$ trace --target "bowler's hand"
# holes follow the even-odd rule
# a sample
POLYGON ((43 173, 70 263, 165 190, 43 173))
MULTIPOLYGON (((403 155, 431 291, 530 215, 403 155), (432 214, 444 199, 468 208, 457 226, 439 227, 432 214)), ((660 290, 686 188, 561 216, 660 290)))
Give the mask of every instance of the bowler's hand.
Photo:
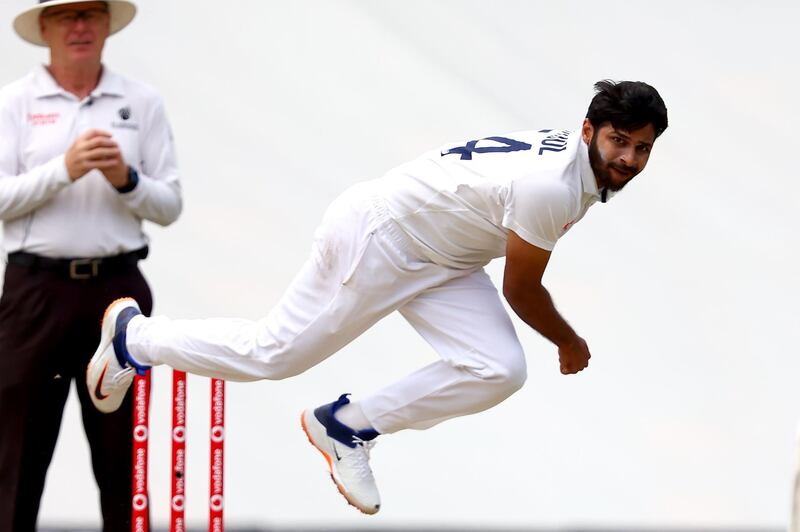
POLYGON ((118 145, 111 137, 110 133, 101 130, 91 129, 80 135, 65 154, 65 162, 70 180, 75 181, 95 169, 100 170, 111 184, 116 187, 121 187, 128 183, 128 170, 118 145))
POLYGON ((591 356, 586 342, 581 338, 576 336, 574 340, 567 344, 560 346, 558 351, 559 353, 560 369, 562 374, 574 374, 584 369, 588 366, 591 356))

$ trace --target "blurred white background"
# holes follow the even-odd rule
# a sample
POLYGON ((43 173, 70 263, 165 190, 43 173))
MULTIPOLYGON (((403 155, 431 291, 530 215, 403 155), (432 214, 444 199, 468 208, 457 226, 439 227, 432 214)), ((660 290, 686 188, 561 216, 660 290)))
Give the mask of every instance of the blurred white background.
MULTIPOLYGON (((235 2, 141 0, 134 24, 107 42, 106 65, 157 87, 164 96, 176 136, 185 193, 185 213, 172 228, 147 227, 153 254, 142 266, 155 291, 156 312, 176 317, 242 316, 256 319, 267 313, 306 256, 315 227, 328 203, 349 184, 373 177, 439 144, 529 128, 578 128, 593 94, 592 83, 604 78, 643 80, 657 87, 668 105, 671 123, 638 181, 607 205, 598 205, 558 244, 545 280, 558 306, 589 343, 593 356, 589 370, 571 378, 559 375, 555 349, 517 320, 531 373, 524 389, 493 410, 421 431, 382 437, 372 456, 385 507, 371 519, 345 505, 327 476, 322 458, 307 443, 298 423, 301 410, 351 391, 357 397, 430 361, 435 355, 399 316, 392 316, 328 361, 291 381, 228 385, 227 524, 395 527, 414 524, 512 526, 784 526, 788 516, 799 402, 800 289, 796 205, 800 192, 793 132, 800 119, 797 100, 800 5, 797 1, 497 1, 239 0, 235 2)), ((99 513, 76 401, 70 399, 39 519, 43 524, 98 523, 99 513)), ((189 383, 189 519, 197 526, 207 519, 208 380, 193 377, 189 383)), ((156 369, 152 416, 151 490, 156 524, 167 522, 169 483, 169 369, 156 369)), ((0 84, 9 83, 47 59, 45 52, 21 41, 11 30, 11 19, 34 0, 5 0, 0 7, 0 84)), ((502 260, 488 267, 499 282, 502 260)))

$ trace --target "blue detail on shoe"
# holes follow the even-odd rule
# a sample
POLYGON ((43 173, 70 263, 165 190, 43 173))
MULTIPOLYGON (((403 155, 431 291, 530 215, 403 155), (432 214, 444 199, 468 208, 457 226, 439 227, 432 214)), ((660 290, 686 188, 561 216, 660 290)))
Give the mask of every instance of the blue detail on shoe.
POLYGON ((150 367, 142 365, 135 361, 128 351, 126 345, 126 332, 129 321, 135 316, 142 313, 134 307, 127 307, 120 312, 115 323, 115 333, 112 342, 117 360, 121 367, 133 367, 138 375, 143 376, 150 367))
POLYGON ((336 411, 345 405, 351 403, 347 397, 350 394, 342 394, 336 401, 319 407, 314 410, 314 414, 318 421, 326 428, 326 432, 328 436, 351 448, 356 448, 356 443, 352 440, 355 437, 365 441, 371 440, 377 437, 380 433, 372 429, 356 431, 345 425, 336 419, 334 415, 336 411))

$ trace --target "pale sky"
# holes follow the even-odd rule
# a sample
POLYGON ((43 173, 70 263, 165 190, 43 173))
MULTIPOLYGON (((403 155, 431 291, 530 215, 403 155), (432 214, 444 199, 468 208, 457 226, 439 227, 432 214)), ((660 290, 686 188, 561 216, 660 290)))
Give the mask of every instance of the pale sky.
MULTIPOLYGON (((106 65, 160 89, 175 132, 185 194, 185 213, 171 228, 147 227, 152 251, 143 268, 155 292, 156 313, 177 317, 237 316, 258 319, 274 304, 304 259, 325 206, 349 184, 373 177, 442 143, 525 129, 579 127, 591 98, 593 83, 603 78, 643 80, 657 87, 669 108, 670 128, 657 142, 647 170, 607 205, 597 205, 556 247, 545 280, 560 310, 590 345, 591 367, 576 377, 559 375, 556 349, 516 319, 530 368, 526 387, 496 408, 421 432, 410 431, 380 438, 372 461, 383 499, 381 513, 368 519, 345 504, 329 480, 322 457, 307 444, 298 422, 302 409, 334 400, 341 393, 365 394, 431 361, 436 355, 399 316, 392 316, 323 364, 289 381, 228 385, 226 469, 226 524, 396 527, 407 524, 513 526, 785 526, 788 516, 800 407, 798 224, 794 212, 800 192, 793 132, 800 119, 797 100, 800 2, 786 1, 496 1, 240 0, 233 3, 141 0, 134 24, 107 42, 106 65)), ((41 524, 97 523, 99 513, 76 401, 70 399, 42 506, 41 524)), ((194 377, 189 384, 189 520, 199 526, 207 519, 208 381, 194 377)), ((169 368, 156 368, 152 416, 151 491, 155 524, 167 523, 169 483, 169 368)), ((0 85, 18 78, 48 57, 13 34, 10 20, 34 0, 6 0, 2 5, 0 85)), ((487 268, 497 282, 501 278, 502 260, 487 268)))

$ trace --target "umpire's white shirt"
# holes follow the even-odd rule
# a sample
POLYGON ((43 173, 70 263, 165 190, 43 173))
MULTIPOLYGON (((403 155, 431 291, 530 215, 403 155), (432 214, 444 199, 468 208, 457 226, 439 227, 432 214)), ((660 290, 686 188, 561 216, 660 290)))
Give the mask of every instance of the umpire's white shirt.
POLYGON ((90 96, 81 100, 58 85, 43 65, 25 77, 0 89, 0 219, 3 223, 3 246, 8 253, 21 250, 49 257, 95 257, 112 255, 140 248, 148 243, 140 225, 143 218, 165 226, 177 219, 183 207, 171 131, 160 96, 150 87, 116 74, 104 67, 100 82, 90 96), (73 183, 68 177, 63 155, 81 133, 94 128, 109 131, 120 147, 125 161, 139 172, 139 184, 130 192, 120 193, 95 169, 73 183))
POLYGON ((395 220, 417 243, 425 255, 435 263, 461 269, 483 265, 505 254, 508 230, 512 230, 528 243, 551 251, 556 242, 601 197, 589 162, 588 149, 578 130, 573 133, 563 130, 539 130, 520 132, 463 143, 445 145, 391 171, 379 181, 379 190, 395 220))

